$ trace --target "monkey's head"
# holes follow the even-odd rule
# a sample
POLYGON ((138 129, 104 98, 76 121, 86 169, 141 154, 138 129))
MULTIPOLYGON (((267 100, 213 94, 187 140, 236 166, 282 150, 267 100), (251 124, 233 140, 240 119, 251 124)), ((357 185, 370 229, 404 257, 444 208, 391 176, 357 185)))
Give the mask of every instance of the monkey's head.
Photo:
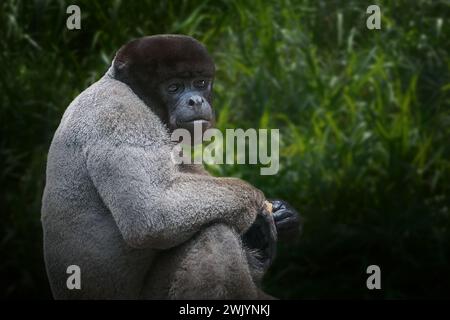
POLYGON ((194 125, 201 125, 203 131, 213 126, 214 122, 214 112, 212 108, 212 90, 215 70, 214 63, 204 46, 192 37, 177 35, 156 35, 133 40, 122 47, 117 53, 113 63, 115 77, 129 86, 160 118, 170 129, 183 128, 187 129, 193 134, 194 125))

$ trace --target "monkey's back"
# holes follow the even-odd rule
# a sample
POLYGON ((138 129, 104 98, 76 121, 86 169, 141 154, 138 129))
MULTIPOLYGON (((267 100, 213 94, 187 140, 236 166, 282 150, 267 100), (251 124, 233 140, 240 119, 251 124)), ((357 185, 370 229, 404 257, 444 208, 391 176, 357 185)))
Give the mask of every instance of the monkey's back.
MULTIPOLYGON (((149 249, 135 249, 126 245, 111 214, 104 204, 90 178, 86 162, 86 153, 99 136, 106 134, 109 129, 116 131, 114 108, 108 114, 109 119, 102 116, 110 105, 122 108, 127 106, 114 100, 123 98, 132 100, 136 98, 121 87, 118 82, 105 76, 79 95, 68 107, 55 134, 48 154, 46 184, 43 197, 41 218, 44 232, 44 252, 47 271, 54 298, 133 298, 139 296, 141 287, 155 252, 149 249), (70 265, 78 265, 81 271, 81 290, 69 290, 66 285, 67 278, 71 275, 65 272, 70 265)), ((126 127, 121 131, 127 131, 126 127)))

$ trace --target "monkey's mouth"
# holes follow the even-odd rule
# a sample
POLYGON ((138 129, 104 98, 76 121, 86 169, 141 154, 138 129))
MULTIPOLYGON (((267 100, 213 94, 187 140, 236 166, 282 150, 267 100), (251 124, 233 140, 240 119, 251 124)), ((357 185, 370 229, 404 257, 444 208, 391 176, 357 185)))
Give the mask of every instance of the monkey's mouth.
POLYGON ((201 128, 203 132, 204 131, 212 126, 211 120, 210 120, 203 118, 199 118, 195 119, 191 119, 186 121, 177 121, 177 125, 178 127, 187 129, 190 131, 194 130, 195 127, 201 128))

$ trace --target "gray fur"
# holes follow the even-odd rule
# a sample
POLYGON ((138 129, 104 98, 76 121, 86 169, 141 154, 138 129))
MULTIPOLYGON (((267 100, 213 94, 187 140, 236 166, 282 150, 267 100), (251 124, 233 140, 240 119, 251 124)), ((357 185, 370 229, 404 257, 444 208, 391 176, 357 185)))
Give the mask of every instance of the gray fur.
POLYGON ((75 298, 92 299, 179 298, 257 298, 260 294, 256 288, 240 238, 241 234, 248 229, 263 206, 264 194, 250 185, 236 178, 218 178, 205 174, 202 170, 174 165, 169 157, 172 146, 166 127, 144 102, 125 84, 114 79, 111 68, 101 79, 83 92, 69 105, 54 136, 48 155, 46 188, 44 192, 41 217, 44 231, 44 247, 46 267, 54 297, 60 299, 75 298), (66 268, 73 264, 81 267, 81 290, 68 290, 66 268), (160 283, 164 272, 168 283, 160 283))

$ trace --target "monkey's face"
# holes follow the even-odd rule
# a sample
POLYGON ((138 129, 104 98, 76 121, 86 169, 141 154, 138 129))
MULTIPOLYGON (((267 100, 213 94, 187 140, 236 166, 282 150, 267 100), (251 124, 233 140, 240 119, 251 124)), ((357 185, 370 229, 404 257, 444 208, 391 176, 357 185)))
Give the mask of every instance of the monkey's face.
POLYGON ((211 106, 213 78, 215 71, 214 62, 203 45, 191 37, 179 35, 157 35, 134 40, 123 46, 116 55, 114 62, 115 78, 129 85, 132 90, 138 95, 167 126, 171 130, 182 128, 189 130, 192 135, 196 126, 200 126, 204 131, 214 125, 214 113, 211 106))
POLYGON ((212 127, 214 123, 214 113, 211 104, 211 94, 213 78, 199 75, 194 76, 173 78, 163 82, 159 87, 159 91, 161 99, 168 111, 168 123, 171 130, 178 128, 182 128, 187 129, 192 135, 194 132, 194 127, 197 126, 202 129, 202 133, 207 129, 212 127))

